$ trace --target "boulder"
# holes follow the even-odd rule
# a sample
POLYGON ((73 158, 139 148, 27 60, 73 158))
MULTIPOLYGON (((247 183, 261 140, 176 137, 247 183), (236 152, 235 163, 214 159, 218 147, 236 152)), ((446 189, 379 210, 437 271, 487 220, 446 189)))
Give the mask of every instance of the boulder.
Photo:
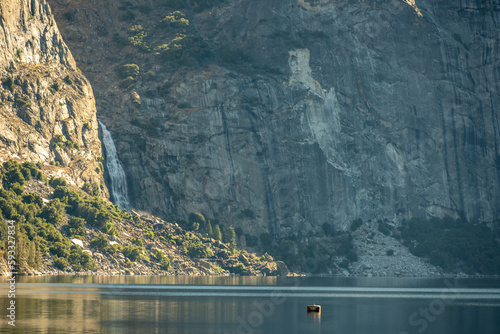
POLYGON ((248 259, 246 255, 242 254, 240 254, 238 258, 238 260, 246 266, 250 265, 250 261, 248 259))
POLYGON ((77 245, 82 248, 84 247, 83 241, 75 238, 74 238, 70 241, 74 244, 77 245))
POLYGON ((283 261, 276 261, 277 269, 280 276, 287 276, 290 272, 286 265, 283 261))

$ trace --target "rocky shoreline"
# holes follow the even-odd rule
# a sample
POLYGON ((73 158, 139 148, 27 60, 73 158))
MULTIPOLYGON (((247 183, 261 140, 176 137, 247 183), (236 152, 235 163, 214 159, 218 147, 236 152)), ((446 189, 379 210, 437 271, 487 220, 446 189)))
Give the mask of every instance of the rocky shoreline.
MULTIPOLYGON (((45 258, 40 270, 25 267, 23 275, 31 276, 40 275, 152 275, 227 276, 233 275, 250 276, 288 276, 290 272, 284 262, 276 260, 266 252, 263 256, 231 248, 230 244, 190 231, 186 231, 176 223, 168 223, 159 218, 150 216, 141 216, 137 223, 132 220, 114 221, 119 234, 109 236, 109 246, 115 250, 107 251, 91 245, 91 241, 102 233, 98 229, 92 228, 87 229, 85 236, 71 239, 72 244, 79 247, 94 260, 95 266, 94 270, 75 271, 70 267, 66 270, 61 270, 56 267, 54 261, 54 256, 50 254, 45 258), (197 257, 190 255, 188 249, 191 242, 201 244, 212 256, 204 257, 197 257), (121 249, 135 245, 141 254, 135 261, 131 261, 121 249), (170 265, 166 269, 158 258, 158 254, 167 259, 170 265), (151 237, 144 237, 145 231, 145 226, 153 227, 151 237), (134 244, 140 240, 140 247, 134 244)), ((5 259, 1 257, 0 268, 0 275, 4 276, 10 273, 5 259)))

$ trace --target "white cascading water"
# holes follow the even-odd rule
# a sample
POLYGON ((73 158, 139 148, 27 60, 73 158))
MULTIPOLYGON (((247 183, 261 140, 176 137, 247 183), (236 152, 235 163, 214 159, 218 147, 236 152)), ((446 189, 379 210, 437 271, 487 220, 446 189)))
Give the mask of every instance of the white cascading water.
POLYGON ((102 131, 103 142, 106 152, 106 164, 110 178, 111 186, 111 193, 115 203, 120 207, 118 208, 129 210, 129 204, 127 188, 126 177, 117 155, 117 151, 110 133, 104 124, 99 121, 102 131))

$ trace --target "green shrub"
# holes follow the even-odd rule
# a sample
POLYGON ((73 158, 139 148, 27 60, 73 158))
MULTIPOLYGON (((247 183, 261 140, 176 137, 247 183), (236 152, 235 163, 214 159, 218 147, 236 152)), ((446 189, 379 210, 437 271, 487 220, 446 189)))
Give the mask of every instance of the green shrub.
POLYGON ((34 163, 30 162, 24 162, 22 165, 22 171, 23 175, 27 175, 25 177, 29 179, 30 178, 42 179, 42 174, 40 170, 42 167, 40 163, 39 162, 40 166, 37 164, 36 166, 34 163))
POLYGON ((109 241, 104 234, 100 233, 98 235, 91 240, 90 245, 103 252, 109 253, 113 253, 114 251, 113 247, 110 245, 109 241))
POLYGON ((69 256, 70 252, 70 247, 68 243, 64 242, 59 242, 59 241, 52 244, 49 249, 51 253, 55 255, 56 256, 63 258, 67 258, 69 256))
POLYGON ((148 35, 146 31, 143 29, 141 25, 134 25, 129 29, 128 33, 130 37, 128 39, 130 45, 138 47, 140 51, 146 52, 150 52, 151 50, 145 41, 145 39, 148 35))
POLYGON ((211 53, 209 46, 201 36, 197 35, 181 35, 176 37, 168 43, 159 46, 155 48, 155 51, 162 56, 164 60, 168 62, 172 66, 183 66, 192 67, 202 63, 210 58, 211 53))
POLYGON ((199 242, 195 242, 188 246, 187 252, 189 256, 199 258, 209 258, 214 256, 213 250, 208 246, 199 242))
POLYGON ((142 240, 141 240, 137 238, 133 238, 129 241, 133 242, 131 243, 137 246, 142 247, 143 247, 143 243, 142 240))
POLYGON ((8 188, 12 183, 17 183, 22 186, 23 185, 24 185, 26 179, 24 175, 21 170, 21 165, 18 163, 14 161, 11 160, 4 163, 3 166, 2 173, 3 171, 3 179, 6 183, 8 188))
POLYGON ((18 183, 12 183, 9 188, 15 193, 18 195, 19 195, 23 194, 24 190, 23 186, 18 183))
POLYGON ((340 238, 336 252, 340 255, 346 255, 350 252, 351 252, 354 246, 352 242, 352 238, 351 235, 345 235, 340 238))
POLYGON ((325 222, 322 224, 322 228, 325 234, 325 235, 330 236, 334 236, 338 233, 337 232, 332 224, 328 223, 329 222, 325 222))
POLYGON ((73 84, 73 79, 69 74, 65 76, 63 80, 68 84, 71 85, 73 84))
POLYGON ((65 211, 65 204, 61 202, 58 198, 55 198, 50 201, 48 205, 44 206, 38 217, 45 219, 46 222, 51 224, 57 227, 62 221, 65 211))
POLYGON ((135 261, 140 257, 141 253, 140 249, 134 246, 130 245, 125 247, 122 250, 123 255, 132 261, 135 261))
POLYGON ((39 209, 43 207, 43 201, 42 197, 38 194, 34 193, 30 193, 23 196, 23 202, 29 204, 34 204, 38 206, 38 210, 39 209))
POLYGON ((347 259, 343 259, 339 265, 340 268, 347 269, 349 265, 349 261, 347 259))
POLYGON ((86 234, 85 220, 79 217, 71 217, 68 222, 69 228, 69 235, 72 236, 78 236, 82 237, 86 234))
POLYGON ((53 263, 55 267, 63 271, 66 270, 69 265, 68 260, 65 258, 55 256, 54 263, 53 263))
POLYGON ((131 77, 135 79, 139 75, 140 69, 138 65, 136 64, 127 64, 123 65, 118 68, 118 72, 121 78, 124 78, 131 77))
POLYGON ((222 235, 219 225, 216 225, 215 232, 214 230, 213 238, 216 240, 222 241, 222 235))
POLYGON ((179 11, 175 11, 166 15, 160 22, 160 23, 162 27, 177 31, 177 32, 181 32, 185 30, 189 25, 189 20, 185 19, 185 15, 179 11))
POLYGON ((52 89, 57 92, 58 91, 60 90, 60 84, 56 82, 54 82, 51 86, 52 89))
POLYGON ((67 186, 67 182, 65 179, 61 178, 57 178, 51 177, 51 178, 49 181, 49 185, 53 188, 55 189, 56 188, 59 186, 65 187, 67 186))
POLYGON ((101 228, 103 232, 109 235, 117 235, 118 233, 118 231, 114 223, 109 221, 107 221, 101 228))
POLYGON ((179 103, 177 106, 177 107, 182 109, 191 108, 191 105, 189 103, 183 102, 184 103, 179 103))
POLYGON ((230 244, 229 245, 231 251, 234 251, 236 247, 236 237, 234 228, 231 226, 230 225, 226 232, 225 241, 230 244))
POLYGON ((138 8, 141 13, 145 14, 149 14, 153 9, 152 7, 146 4, 142 4, 144 5, 139 5, 139 7, 138 8))
POLYGON ((72 244, 70 254, 68 257, 68 261, 72 266, 75 271, 87 270, 91 270, 95 268, 95 264, 92 258, 89 254, 83 252, 79 246, 73 245, 72 244))
POLYGON ((146 231, 145 233, 145 237, 146 237, 150 239, 154 239, 154 232, 152 231, 146 231))
POLYGON ((81 189, 87 193, 92 196, 98 196, 100 193, 99 187, 97 184, 85 183, 82 187, 81 189))
POLYGON ((170 260, 166 257, 165 256, 162 260, 161 265, 162 269, 167 271, 169 270, 171 265, 170 260))
POLYGON ((136 16, 132 11, 128 10, 127 11, 119 16, 119 20, 122 21, 130 22, 134 20, 135 20, 136 16))
POLYGON ((155 257, 157 261, 161 262, 163 259, 163 252, 161 250, 157 249, 154 255, 154 257, 155 257))
POLYGON ((12 77, 9 77, 2 79, 2 85, 6 88, 12 91, 14 86, 14 81, 12 77))

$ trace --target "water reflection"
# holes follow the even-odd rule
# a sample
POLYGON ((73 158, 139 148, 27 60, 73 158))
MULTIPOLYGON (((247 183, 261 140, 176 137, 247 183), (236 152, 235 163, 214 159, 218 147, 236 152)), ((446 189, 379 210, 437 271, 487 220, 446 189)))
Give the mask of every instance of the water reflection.
POLYGON ((320 327, 321 321, 321 312, 308 312, 307 315, 307 320, 311 323, 320 327))
MULTIPOLYGON (((201 333, 205 334, 246 333, 258 334, 271 333, 364 333, 383 334, 404 332, 413 333, 420 328, 412 327, 408 320, 411 314, 423 307, 428 307, 433 298, 427 297, 413 298, 409 293, 417 293, 424 290, 426 294, 445 291, 446 285, 433 280, 402 280, 394 284, 392 280, 374 283, 363 280, 312 279, 298 279, 286 280, 274 277, 172 277, 118 276, 114 277, 94 276, 83 277, 64 276, 60 277, 21 277, 18 282, 16 294, 16 327, 11 333, 201 333), (307 313, 306 305, 316 303, 322 306, 321 313, 307 313), (383 291, 400 291, 407 289, 405 298, 394 298, 383 291), (234 293, 244 293, 245 297, 236 297, 234 293), (272 294, 276 291, 281 292, 277 297, 272 294), (341 294, 336 297, 331 297, 331 293, 341 294)), ((474 294, 463 292, 464 298, 449 303, 441 314, 428 324, 427 333, 500 333, 500 299, 499 280, 491 282, 463 281, 460 286, 474 286, 474 294), (466 299, 477 294, 482 299, 466 299)), ((0 284, 0 309, 5 310, 10 301, 7 297, 7 284, 0 284)), ((9 332, 5 320, 0 326, 0 332, 9 332)))

